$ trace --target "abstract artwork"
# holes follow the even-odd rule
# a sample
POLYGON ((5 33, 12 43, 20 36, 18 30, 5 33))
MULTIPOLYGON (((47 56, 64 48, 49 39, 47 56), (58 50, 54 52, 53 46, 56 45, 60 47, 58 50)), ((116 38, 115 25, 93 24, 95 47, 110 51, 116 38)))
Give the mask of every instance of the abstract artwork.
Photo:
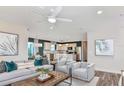
POLYGON ((96 40, 96 55, 113 55, 113 40, 109 39, 99 39, 101 40, 96 40))
POLYGON ((0 56, 11 56, 18 55, 18 35, 16 34, 12 34, 8 33, 0 32, 0 56))

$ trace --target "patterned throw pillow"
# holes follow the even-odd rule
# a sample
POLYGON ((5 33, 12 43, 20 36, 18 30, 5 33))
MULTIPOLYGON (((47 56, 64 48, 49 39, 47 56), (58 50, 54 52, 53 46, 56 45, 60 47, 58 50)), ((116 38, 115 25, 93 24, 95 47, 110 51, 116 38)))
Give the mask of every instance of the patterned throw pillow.
POLYGON ((49 63, 48 59, 44 58, 42 62, 43 65, 48 65, 49 63))
POLYGON ((6 68, 5 67, 5 63, 6 62, 2 61, 0 63, 0 73, 1 73, 5 72, 6 68))

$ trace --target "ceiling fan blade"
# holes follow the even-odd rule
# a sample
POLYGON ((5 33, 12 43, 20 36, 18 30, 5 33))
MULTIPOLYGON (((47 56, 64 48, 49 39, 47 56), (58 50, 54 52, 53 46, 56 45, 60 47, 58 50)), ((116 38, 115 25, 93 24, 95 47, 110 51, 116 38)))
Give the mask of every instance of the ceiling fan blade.
POLYGON ((71 19, 61 18, 56 18, 56 20, 66 22, 72 22, 72 20, 71 19))
POLYGON ((60 13, 63 8, 62 6, 59 6, 55 8, 55 9, 50 16, 55 17, 60 13))
POLYGON ((42 10, 38 7, 34 7, 36 8, 32 8, 31 12, 32 10, 33 14, 40 16, 45 17, 47 16, 47 15, 41 11, 44 11, 42 10))
POLYGON ((44 21, 39 20, 35 22, 38 23, 47 23, 47 21, 42 20, 44 21))

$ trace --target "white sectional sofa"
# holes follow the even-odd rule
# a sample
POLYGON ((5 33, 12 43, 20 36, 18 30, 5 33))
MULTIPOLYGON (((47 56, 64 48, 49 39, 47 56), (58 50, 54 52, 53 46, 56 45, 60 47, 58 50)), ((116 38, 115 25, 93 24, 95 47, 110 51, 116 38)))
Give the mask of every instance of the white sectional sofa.
POLYGON ((23 80, 29 78, 39 75, 39 73, 35 71, 37 68, 48 68, 51 72, 53 70, 53 66, 51 65, 44 65, 42 66, 32 67, 20 69, 9 72, 0 73, 0 86, 9 85, 15 82, 23 80))

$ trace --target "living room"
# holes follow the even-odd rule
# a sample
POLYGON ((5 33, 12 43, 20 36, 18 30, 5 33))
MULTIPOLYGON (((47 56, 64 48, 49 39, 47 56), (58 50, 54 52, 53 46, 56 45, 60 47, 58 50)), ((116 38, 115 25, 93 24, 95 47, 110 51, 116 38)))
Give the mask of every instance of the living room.
POLYGON ((0 85, 3 86, 124 86, 123 76, 124 66, 123 59, 124 61, 123 52, 124 52, 123 45, 124 45, 123 38, 124 40, 123 33, 124 35, 123 29, 124 29, 123 25, 124 15, 123 11, 124 7, 122 6, 0 6, 0 59, 1 63, 4 62, 5 69, 2 73, 3 66, 0 66, 0 85), (12 70, 11 63, 17 67, 12 70), (43 61, 46 57, 47 63, 43 61), (39 63, 42 58, 42 63, 43 64, 39 63))

